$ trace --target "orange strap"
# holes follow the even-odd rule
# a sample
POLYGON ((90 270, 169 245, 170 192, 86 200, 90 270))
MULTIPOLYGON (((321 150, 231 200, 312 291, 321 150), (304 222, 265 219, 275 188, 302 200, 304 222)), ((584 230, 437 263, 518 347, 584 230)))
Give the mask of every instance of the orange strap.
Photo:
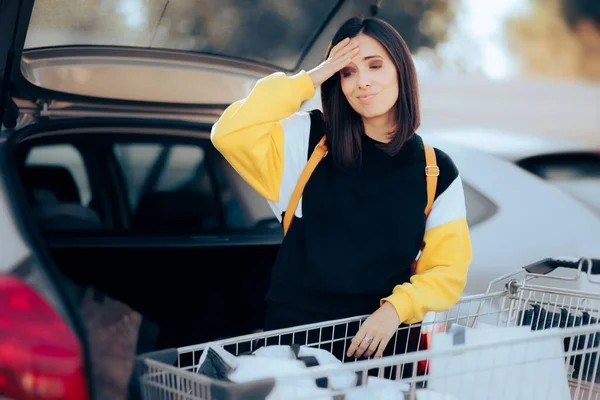
POLYGON ((305 186, 313 172, 319 163, 328 153, 328 149, 325 143, 326 139, 324 135, 315 148, 304 169, 290 198, 284 217, 283 221, 284 235, 287 234, 290 225, 294 214, 303 192, 305 186))
MULTIPOLYGON (((326 138, 324 135, 315 148, 304 169, 290 198, 283 220, 284 235, 286 234, 293 219, 294 214, 303 192, 304 188, 310 177, 320 161, 327 155, 328 149, 325 143, 326 138)), ((439 168, 437 164, 434 150, 430 145, 424 144, 426 163, 425 171, 427 184, 427 205, 425 211, 426 216, 428 216, 433 205, 439 173, 439 168)))
POLYGON ((425 211, 425 215, 428 216, 432 208, 435 197, 436 190, 437 186, 437 182, 440 171, 438 166, 434 149, 430 146, 424 143, 425 156, 426 164, 425 171, 427 186, 427 205, 425 211))

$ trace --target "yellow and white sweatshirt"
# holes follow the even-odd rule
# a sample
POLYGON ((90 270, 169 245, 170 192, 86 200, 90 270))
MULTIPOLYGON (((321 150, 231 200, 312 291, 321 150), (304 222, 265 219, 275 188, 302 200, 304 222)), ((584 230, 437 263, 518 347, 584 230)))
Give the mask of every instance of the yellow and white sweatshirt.
MULTIPOLYGON (((446 311, 458 301, 464 289, 471 258, 471 245, 466 219, 465 202, 460 174, 449 156, 435 148, 440 173, 434 204, 428 219, 423 213, 427 202, 423 142, 416 133, 396 155, 391 156, 380 149, 377 142, 365 136, 362 140, 362 163, 352 170, 341 170, 327 157, 321 161, 308 182, 274 266, 268 299, 288 306, 337 318, 374 312, 382 302, 389 301, 395 308, 402 323, 414 323, 422 320, 428 311, 446 311), (416 271, 411 277, 411 265, 419 253, 416 271)), ((314 147, 325 132, 321 112, 299 112, 300 104, 314 95, 314 85, 305 71, 293 76, 277 73, 259 80, 248 97, 230 105, 212 129, 211 138, 215 146, 243 178, 267 200, 278 218, 282 218, 295 185, 314 147)))

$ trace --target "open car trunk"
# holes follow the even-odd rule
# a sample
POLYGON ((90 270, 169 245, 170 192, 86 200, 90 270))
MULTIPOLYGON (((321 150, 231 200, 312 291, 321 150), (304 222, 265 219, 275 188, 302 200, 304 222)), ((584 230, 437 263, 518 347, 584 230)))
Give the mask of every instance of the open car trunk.
POLYGON ((65 283, 72 279, 73 300, 79 309, 87 332, 96 390, 99 398, 123 398, 130 384, 137 384, 131 375, 135 355, 152 351, 206 342, 215 339, 246 334, 261 328, 267 274, 276 250, 275 246, 247 249, 232 254, 230 249, 209 249, 179 245, 149 248, 142 246, 124 246, 117 249, 112 245, 100 246, 57 245, 49 241, 49 248, 55 263, 66 278, 65 283), (209 256, 221 264, 214 272, 201 272, 197 260, 209 256), (253 262, 241 262, 240 255, 253 262), (81 273, 83 265, 86 271, 81 273))
POLYGON ((110 243, 103 245, 91 244, 57 243, 48 238, 48 245, 55 262, 61 271, 78 285, 90 290, 86 293, 79 293, 77 301, 87 300, 81 304, 84 317, 86 304, 91 301, 111 307, 111 299, 121 302, 143 316, 148 330, 140 336, 139 351, 145 351, 200 343, 214 339, 248 333, 261 328, 264 309, 264 298, 269 270, 277 250, 277 245, 249 246, 239 246, 234 249, 220 246, 212 247, 176 240, 168 244, 155 244, 151 246, 135 243, 116 246, 110 243))
MULTIPOLYGON (((200 343, 220 338, 242 335, 262 329, 269 276, 281 241, 280 224, 259 220, 229 231, 221 225, 205 232, 200 224, 194 231, 195 209, 201 207, 200 203, 189 204, 189 198, 175 190, 160 192, 171 196, 167 205, 152 205, 150 218, 137 225, 135 215, 128 217, 119 203, 125 189, 117 187, 117 182, 126 182, 127 170, 116 169, 108 149, 117 144, 144 143, 163 132, 165 136, 156 143, 169 139, 171 146, 203 146, 212 157, 218 157, 216 150, 210 153, 208 135, 189 138, 190 129, 207 132, 208 125, 136 120, 89 119, 50 121, 30 125, 12 136, 9 141, 16 155, 9 162, 14 168, 16 183, 23 192, 30 217, 48 252, 81 316, 87 332, 96 390, 99 398, 123 398, 129 389, 134 356, 140 353, 200 343), (78 150, 89 179, 90 195, 82 189, 80 174, 68 160, 69 154, 63 150, 66 144, 78 150), (62 158, 39 155, 50 149, 56 150, 56 145, 63 149, 62 158), (101 225, 87 216, 96 212, 101 225), (182 216, 192 220, 188 225, 182 216)), ((236 193, 247 193, 237 200, 255 208, 257 199, 268 209, 268 204, 243 185, 236 193)), ((185 161, 180 152, 168 162, 158 156, 152 165, 168 169, 176 162, 185 161)), ((155 184, 170 171, 153 173, 155 184)), ((139 204, 132 212, 136 214, 143 206, 139 204)), ((225 199, 220 191, 216 198, 225 199)))
POLYGON ((277 249, 276 245, 237 248, 234 252, 230 247, 210 248, 179 243, 166 246, 92 246, 54 243, 49 239, 49 249, 58 268, 71 279, 79 292, 72 299, 77 303, 87 329, 95 383, 100 398, 119 398, 138 384, 131 375, 135 355, 152 351, 201 343, 221 338, 247 334, 262 328, 265 294, 269 270, 277 249), (205 271, 207 265, 212 271, 205 271))

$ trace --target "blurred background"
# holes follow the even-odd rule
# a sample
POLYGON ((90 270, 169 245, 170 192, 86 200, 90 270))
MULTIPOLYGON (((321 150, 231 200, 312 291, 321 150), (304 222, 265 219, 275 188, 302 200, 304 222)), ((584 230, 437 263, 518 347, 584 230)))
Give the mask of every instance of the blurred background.
MULTIPOLYGON (((420 74, 423 102, 423 128, 487 127, 523 130, 586 140, 600 147, 600 97, 597 92, 600 76, 600 2, 596 0, 510 0, 498 1, 464 0, 386 0, 381 3, 379 15, 399 30, 412 50, 420 74)), ((80 44, 117 45, 175 49, 233 56, 269 64, 281 70, 293 71, 297 64, 299 51, 308 47, 316 30, 336 8, 337 1, 306 0, 101 0, 92 2, 81 0, 44 0, 36 3, 26 44, 26 48, 80 44)))
MULTIPOLYGON (((476 74, 494 79, 529 76, 597 82, 600 78, 600 2, 593 0, 505 0, 501 2, 474 0, 387 0, 382 3, 379 16, 392 24, 403 36, 412 50, 422 73, 476 74)), ((27 41, 27 47, 79 43, 167 48, 237 55, 290 68, 295 65, 294 50, 305 45, 305 38, 324 20, 337 1, 309 0, 141 0, 106 0, 96 1, 46 0, 37 3, 27 41)))

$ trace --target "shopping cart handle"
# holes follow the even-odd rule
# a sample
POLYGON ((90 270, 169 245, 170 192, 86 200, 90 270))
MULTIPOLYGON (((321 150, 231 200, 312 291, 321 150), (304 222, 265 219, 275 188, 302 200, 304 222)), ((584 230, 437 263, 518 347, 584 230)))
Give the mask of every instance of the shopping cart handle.
MULTIPOLYGON (((558 268, 579 269, 579 265, 582 259, 574 257, 550 257, 531 264, 524 267, 525 270, 530 273, 541 274, 547 274, 558 268)), ((589 259, 591 262, 591 275, 600 275, 600 259, 589 259)), ((587 273, 589 263, 585 260, 581 267, 582 272, 587 273)))

